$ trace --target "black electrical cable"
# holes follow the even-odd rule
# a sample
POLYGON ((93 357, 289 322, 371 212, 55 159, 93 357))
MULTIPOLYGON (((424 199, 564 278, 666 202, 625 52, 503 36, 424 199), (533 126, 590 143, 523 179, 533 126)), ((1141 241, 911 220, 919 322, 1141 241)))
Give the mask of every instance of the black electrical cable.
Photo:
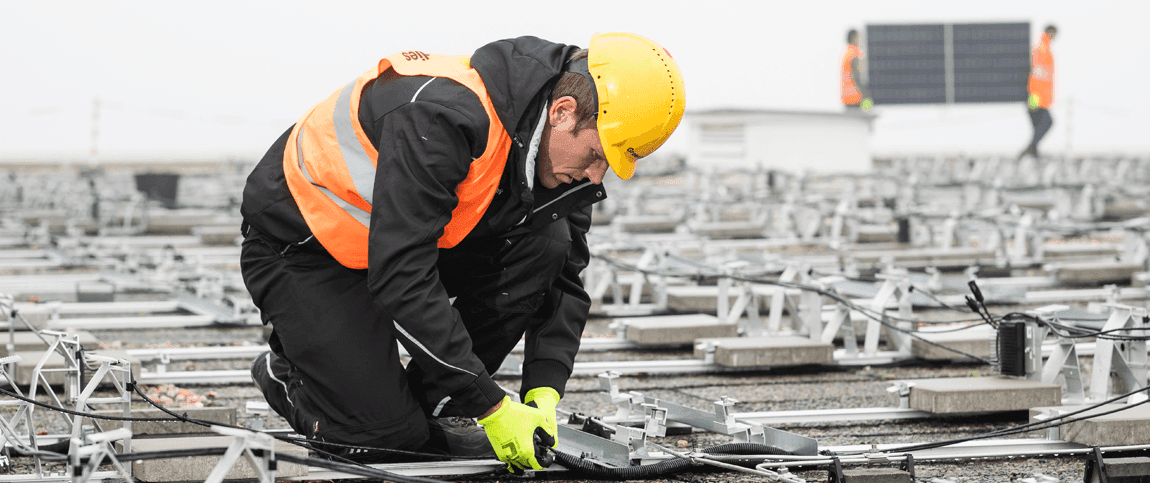
MULTIPOLYGON (((50 410, 73 416, 80 416, 94 419, 135 422, 166 422, 179 421, 206 427, 217 426, 252 431, 251 428, 197 419, 178 414, 154 402, 143 393, 137 384, 132 386, 137 394, 154 407, 173 417, 171 418, 148 418, 96 415, 72 410, 37 401, 7 390, 0 387, 1 394, 50 410)), ((317 447, 315 445, 362 450, 358 455, 391 454, 430 460, 480 460, 489 458, 474 456, 456 456, 345 444, 272 434, 275 439, 306 448, 331 458, 342 460, 349 464, 360 464, 338 454, 317 447)))
POLYGON ((154 422, 173 421, 173 419, 167 418, 140 418, 113 416, 95 415, 90 413, 80 412, 55 406, 32 399, 4 389, 0 387, 0 394, 24 401, 46 409, 74 416, 81 416, 96 419, 119 421, 146 422, 154 422))
POLYGON ((915 290, 939 304, 942 307, 952 311, 961 312, 965 312, 961 307, 951 305, 935 295, 929 291, 922 290, 917 288, 913 283, 910 287, 915 290))
POLYGON ((980 435, 937 442, 906 446, 889 449, 882 451, 887 453, 894 452, 911 452, 953 445, 965 442, 1033 431, 1039 431, 1122 411, 1150 402, 1150 398, 1137 403, 1125 405, 1121 407, 1084 417, 1068 419, 1072 416, 1086 412, 1148 390, 1150 386, 1146 386, 1086 407, 1054 417, 1048 420, 1025 424, 986 433, 980 435))
MULTIPOLYGON (((706 268, 717 271, 715 273, 705 274, 698 272, 686 274, 640 268, 607 256, 597 254, 593 256, 619 268, 632 271, 669 277, 700 277, 706 275, 768 285, 772 285, 815 292, 834 299, 854 310, 858 311, 871 318, 881 317, 902 322, 907 322, 923 324, 950 324, 968 322, 985 319, 967 319, 939 321, 905 318, 879 312, 868 307, 860 306, 834 292, 827 291, 817 287, 794 282, 784 282, 776 280, 736 275, 718 272, 715 267, 705 265, 686 259, 681 260, 706 268)), ((674 254, 668 256, 674 258, 674 254)))
MULTIPOLYGON (((718 275, 736 280, 810 291, 833 299, 865 315, 891 330, 906 334, 922 342, 985 364, 990 364, 991 362, 981 357, 928 340, 913 331, 902 329, 884 319, 889 319, 909 322, 942 324, 953 322, 927 321, 901 318, 885 314, 874 315, 874 310, 859 306, 848 299, 832 291, 795 282, 784 282, 776 280, 750 278, 731 274, 720 274, 718 275)), ((640 268, 600 255, 594 255, 613 265, 633 271, 648 272, 664 276, 673 276, 669 274, 640 268)))
MULTIPOLYGON (((277 461, 320 467, 355 475, 400 483, 442 483, 442 480, 420 477, 406 476, 366 466, 336 462, 320 458, 307 457, 281 452, 274 455, 277 461)), ((206 448, 122 453, 116 455, 117 459, 125 461, 138 461, 199 456, 216 456, 225 454, 228 448, 224 447, 206 448)))
POLYGON ((1110 334, 1129 331, 1143 331, 1150 330, 1150 327, 1126 327, 1104 330, 1088 329, 1062 324, 1055 321, 1041 318, 1030 314, 1016 312, 1012 312, 1001 316, 1001 320, 1016 319, 1029 320, 1050 327, 1056 335, 1066 338, 1097 338, 1106 340, 1127 341, 1143 341, 1150 340, 1150 335, 1145 336, 1125 335, 1110 335, 1110 334))
MULTIPOLYGON (((694 465, 688 460, 679 458, 668 459, 655 464, 613 468, 603 466, 571 454, 555 451, 557 462, 573 472, 603 479, 621 480, 644 479, 682 470, 694 465)), ((702 453, 729 455, 793 455, 794 453, 776 447, 754 443, 727 443, 704 449, 702 453)))
POLYGON ((961 331, 968 330, 985 325, 988 325, 988 322, 982 321, 977 323, 969 325, 963 326, 947 329, 932 329, 928 332, 931 334, 946 333, 960 332, 961 331))
POLYGON ((816 287, 794 282, 783 282, 772 280, 753 279, 734 275, 728 275, 733 279, 743 281, 794 288, 802 290, 812 291, 835 300, 863 314, 889 329, 906 334, 927 344, 985 363, 991 363, 982 358, 926 339, 914 332, 899 327, 886 321, 886 319, 916 323, 952 323, 950 322, 926 321, 902 318, 882 313, 856 304, 837 293, 816 287))
POLYGON ((323 467, 332 470, 369 478, 374 478, 397 483, 443 483, 443 480, 401 475, 368 466, 340 463, 323 459, 282 453, 277 453, 277 460, 310 466, 323 467))
MULTIPOLYGON (((310 449, 326 456, 342 460, 351 464, 359 464, 354 461, 335 453, 318 448, 317 445, 331 447, 360 450, 359 455, 384 454, 389 454, 434 460, 473 460, 490 459, 479 456, 453 456, 438 454, 347 444, 323 441, 302 437, 293 437, 285 435, 271 435, 279 440, 310 449)), ((149 398, 139 389, 139 385, 135 385, 133 390, 150 404, 163 412, 172 416, 178 420, 207 427, 214 426, 219 426, 252 431, 248 428, 197 419, 178 414, 158 404, 149 398)), ((166 421, 171 419, 160 419, 166 421)))
POLYGON ((143 461, 161 459, 167 459, 184 457, 207 456, 217 456, 225 454, 228 448, 222 447, 214 447, 194 448, 171 450, 136 452, 120 453, 115 455, 118 460, 129 461, 143 461))
POLYGON ((967 304, 970 308, 981 316, 984 317, 988 324, 995 328, 998 328, 993 316, 990 312, 985 303, 985 300, 975 280, 970 280, 968 283, 968 287, 974 296, 974 300, 969 296, 966 297, 967 304))

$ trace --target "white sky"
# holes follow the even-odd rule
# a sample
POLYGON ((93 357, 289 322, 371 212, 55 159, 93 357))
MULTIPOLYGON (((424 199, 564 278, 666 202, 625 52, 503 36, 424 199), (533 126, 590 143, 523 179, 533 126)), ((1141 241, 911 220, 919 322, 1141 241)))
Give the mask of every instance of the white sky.
MULTIPOLYGON (((5 1, 0 8, 0 159, 32 158, 86 160, 91 140, 93 97, 102 99, 98 143, 100 158, 256 158, 310 106, 390 53, 410 49, 462 55, 491 40, 527 34, 584 47, 594 32, 631 31, 651 38, 667 48, 683 68, 688 96, 688 111, 720 107, 839 111, 837 70, 846 30, 877 23, 1030 21, 1034 33, 1051 21, 1061 29, 1054 46, 1057 65, 1055 127, 1041 146, 1049 151, 1150 153, 1150 60, 1145 56, 1146 2, 973 0, 940 2, 906 1, 643 1, 486 2, 443 0, 430 2, 355 1, 5 1)), ((1009 105, 878 108, 873 143, 876 152, 1017 152, 1029 138, 1030 126, 1021 103, 1009 105)), ((665 149, 680 150, 687 136, 676 134, 665 149)))

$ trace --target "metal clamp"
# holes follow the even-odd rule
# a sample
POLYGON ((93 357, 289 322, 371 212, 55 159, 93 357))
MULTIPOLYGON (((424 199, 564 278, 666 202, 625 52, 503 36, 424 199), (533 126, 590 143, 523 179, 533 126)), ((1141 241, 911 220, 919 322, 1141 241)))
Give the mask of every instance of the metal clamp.
POLYGON ((1089 454, 1085 465, 1084 474, 1084 482, 1088 482, 1109 483, 1109 474, 1100 449, 1098 446, 1094 446, 1089 454))
POLYGON ((887 392, 892 393, 897 392, 899 397, 899 409, 910 409, 909 399, 911 388, 917 384, 911 381, 897 381, 895 384, 887 388, 887 392))

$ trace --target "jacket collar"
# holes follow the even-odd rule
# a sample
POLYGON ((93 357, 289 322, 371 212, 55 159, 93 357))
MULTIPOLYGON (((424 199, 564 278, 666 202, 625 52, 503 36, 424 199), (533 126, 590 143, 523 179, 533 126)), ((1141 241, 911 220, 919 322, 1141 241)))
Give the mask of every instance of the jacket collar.
POLYGON ((470 64, 480 74, 498 116, 510 134, 529 128, 520 125, 525 121, 533 123, 534 119, 524 119, 537 114, 530 109, 540 95, 551 88, 562 73, 565 60, 579 47, 546 41, 535 37, 526 36, 493 42, 477 49, 471 59, 470 64))

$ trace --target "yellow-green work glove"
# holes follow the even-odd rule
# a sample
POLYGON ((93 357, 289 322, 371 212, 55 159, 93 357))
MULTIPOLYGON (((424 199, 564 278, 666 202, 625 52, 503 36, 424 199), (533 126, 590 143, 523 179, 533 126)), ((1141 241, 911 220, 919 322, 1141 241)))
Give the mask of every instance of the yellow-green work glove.
POLYGON ((1040 97, 1036 94, 1031 94, 1028 98, 1028 106, 1031 110, 1038 109, 1040 101, 1040 97))
POLYGON ((870 98, 864 98, 860 104, 861 110, 865 113, 869 112, 873 105, 873 100, 870 98))
POLYGON ((560 399, 559 395, 555 389, 548 387, 537 387, 527 392, 524 401, 529 407, 533 405, 546 413, 547 417, 546 425, 542 426, 556 441, 551 447, 557 447, 558 441, 557 430, 556 413, 555 409, 560 399))
POLYGON ((550 455, 547 448, 555 443, 554 438, 543 428, 547 420, 547 415, 543 410, 512 401, 509 397, 505 396, 499 408, 492 414, 478 421, 484 428, 498 459, 508 464, 508 470, 514 472, 527 469, 539 470, 544 468, 540 461, 542 460, 550 465, 550 455))

